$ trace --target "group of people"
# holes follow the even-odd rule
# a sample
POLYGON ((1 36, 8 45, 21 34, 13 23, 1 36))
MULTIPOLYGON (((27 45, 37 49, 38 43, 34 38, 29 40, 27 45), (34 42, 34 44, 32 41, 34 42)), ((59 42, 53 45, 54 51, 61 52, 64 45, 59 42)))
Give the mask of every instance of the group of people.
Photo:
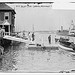
MULTIPOLYGON (((35 39, 34 31, 31 35, 29 31, 28 35, 30 40, 34 41, 35 39)), ((51 34, 50 36, 49 34, 48 39, 49 44, 51 44, 51 34)))

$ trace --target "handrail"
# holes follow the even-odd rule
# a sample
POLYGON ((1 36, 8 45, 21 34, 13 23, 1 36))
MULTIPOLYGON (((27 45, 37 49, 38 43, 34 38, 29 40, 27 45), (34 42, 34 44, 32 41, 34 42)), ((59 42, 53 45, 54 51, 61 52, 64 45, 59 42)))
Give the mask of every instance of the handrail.
POLYGON ((5 32, 5 35, 9 35, 9 32, 5 32))

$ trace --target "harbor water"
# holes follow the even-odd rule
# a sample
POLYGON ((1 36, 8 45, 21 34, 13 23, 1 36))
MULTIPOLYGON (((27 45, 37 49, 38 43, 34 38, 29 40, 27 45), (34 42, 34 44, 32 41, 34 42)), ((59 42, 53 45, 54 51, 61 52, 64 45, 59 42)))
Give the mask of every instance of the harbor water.
MULTIPOLYGON (((4 56, 3 56, 1 60, 0 58, 0 71, 3 72, 49 72, 53 73, 66 71, 67 72, 74 72, 75 70, 75 55, 70 52, 63 50, 44 50, 46 49, 42 50, 37 50, 39 49, 35 50, 28 50, 25 46, 27 45, 24 43, 20 43, 15 45, 9 46, 6 50, 5 48, 4 56)), ((44 43, 45 41, 47 45, 48 41, 47 38, 45 34, 41 34, 47 39, 44 39, 44 43)), ((54 43, 53 41, 52 43, 54 43)))

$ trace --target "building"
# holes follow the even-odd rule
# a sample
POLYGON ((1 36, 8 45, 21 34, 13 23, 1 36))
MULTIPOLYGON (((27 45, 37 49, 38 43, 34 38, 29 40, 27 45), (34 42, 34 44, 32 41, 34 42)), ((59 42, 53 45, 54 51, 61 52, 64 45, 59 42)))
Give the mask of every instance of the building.
MULTIPOLYGON (((0 27, 4 27, 5 29, 5 35, 12 35, 13 31, 14 33, 14 29, 15 25, 14 27, 15 18, 15 14, 16 14, 15 10, 10 7, 4 3, 0 3, 0 27)), ((10 43, 12 41, 4 39, 3 40, 1 44, 3 46, 4 46, 10 43)))
POLYGON ((15 15, 16 14, 14 10, 15 9, 13 9, 4 3, 0 3, 0 27, 5 27, 5 31, 7 35, 11 35, 9 34, 12 33, 14 29, 14 27, 15 15))

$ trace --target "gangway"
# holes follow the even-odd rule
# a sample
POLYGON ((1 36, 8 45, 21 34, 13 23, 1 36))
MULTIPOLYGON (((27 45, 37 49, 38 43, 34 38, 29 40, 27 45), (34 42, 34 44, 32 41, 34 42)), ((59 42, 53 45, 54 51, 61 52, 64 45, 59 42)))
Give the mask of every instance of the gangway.
POLYGON ((25 43, 29 43, 29 40, 27 39, 28 40, 21 38, 14 36, 6 35, 2 38, 7 39, 13 41, 24 42, 25 43))

